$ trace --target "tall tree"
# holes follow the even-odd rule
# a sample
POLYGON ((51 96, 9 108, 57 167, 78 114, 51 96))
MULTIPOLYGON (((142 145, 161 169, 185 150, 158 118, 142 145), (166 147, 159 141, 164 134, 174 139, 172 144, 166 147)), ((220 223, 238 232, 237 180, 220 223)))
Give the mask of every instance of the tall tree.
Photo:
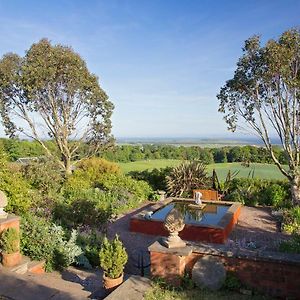
POLYGON ((59 155, 58 161, 68 175, 71 171, 71 162, 76 155, 79 145, 83 142, 89 145, 88 155, 95 153, 104 145, 112 141, 110 119, 113 107, 106 94, 101 88, 95 75, 90 73, 83 59, 69 47, 58 45, 52 45, 47 39, 43 39, 32 45, 24 57, 11 53, 4 55, 0 61, 0 110, 2 123, 8 136, 15 137, 21 133, 26 136, 35 140, 41 145, 48 156, 55 158, 55 153, 44 141, 47 136, 55 142, 59 155))
POLYGON ((238 60, 237 68, 232 79, 228 80, 217 96, 220 101, 219 111, 225 114, 224 118, 228 125, 229 130, 235 131, 238 126, 248 128, 262 139, 273 160, 283 175, 287 177, 291 185, 292 200, 294 204, 300 205, 300 172, 299 168, 300 156, 300 54, 300 31, 297 29, 292 29, 283 33, 278 40, 270 40, 262 47, 258 35, 246 40, 242 57, 238 60), (276 156, 274 150, 274 137, 279 138, 288 161, 288 169, 285 169, 276 156))

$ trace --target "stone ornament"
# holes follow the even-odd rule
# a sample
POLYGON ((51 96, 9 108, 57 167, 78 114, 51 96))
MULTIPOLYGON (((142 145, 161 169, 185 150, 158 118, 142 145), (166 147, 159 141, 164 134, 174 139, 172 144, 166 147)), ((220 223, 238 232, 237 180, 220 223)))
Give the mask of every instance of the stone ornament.
POLYGON ((159 202, 160 201, 164 201, 165 200, 165 196, 166 192, 164 191, 158 191, 158 193, 160 196, 159 202))
POLYGON ((6 219, 8 215, 4 210, 4 209, 7 205, 8 201, 7 203, 7 198, 4 192, 2 191, 0 191, 0 219, 6 219))
POLYGON ((176 208, 174 207, 167 215, 164 223, 164 227, 168 230, 169 234, 168 238, 163 239, 163 243, 162 244, 168 248, 174 248, 185 247, 186 243, 178 236, 179 232, 182 231, 185 225, 184 220, 183 214, 176 208))
POLYGON ((197 205, 201 205, 202 203, 202 199, 201 201, 202 196, 203 196, 201 192, 196 192, 195 195, 195 204, 197 205))
POLYGON ((226 270, 221 260, 215 257, 207 255, 198 260, 194 266, 192 270, 192 280, 198 287, 202 288, 206 288, 212 290, 217 290, 221 288, 225 280, 226 276, 226 270))

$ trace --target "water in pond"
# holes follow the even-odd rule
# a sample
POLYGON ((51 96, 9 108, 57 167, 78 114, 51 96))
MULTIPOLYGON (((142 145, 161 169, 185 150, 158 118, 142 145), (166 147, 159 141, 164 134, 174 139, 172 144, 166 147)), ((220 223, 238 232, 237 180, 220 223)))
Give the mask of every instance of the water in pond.
POLYGON ((185 224, 204 225, 217 225, 218 223, 226 213, 230 206, 226 205, 207 204, 203 209, 196 209, 189 205, 190 204, 184 203, 172 202, 154 212, 151 219, 155 220, 164 221, 167 215, 174 207, 176 205, 177 208, 183 212, 185 220, 185 224))

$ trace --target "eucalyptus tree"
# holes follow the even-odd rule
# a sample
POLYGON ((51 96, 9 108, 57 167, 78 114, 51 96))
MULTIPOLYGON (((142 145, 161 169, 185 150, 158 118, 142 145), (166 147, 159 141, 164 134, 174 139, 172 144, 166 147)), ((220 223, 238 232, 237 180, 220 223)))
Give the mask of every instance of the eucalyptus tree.
POLYGON ((13 139, 21 134, 38 142, 42 147, 46 155, 56 159, 67 175, 71 170, 71 165, 80 145, 85 142, 88 146, 87 156, 97 152, 105 145, 113 141, 111 133, 111 117, 113 106, 107 95, 100 86, 97 77, 89 71, 84 60, 70 47, 59 45, 53 45, 46 39, 42 39, 37 43, 33 44, 23 57, 13 53, 6 53, 0 61, 0 106, 1 120, 7 135, 13 139), (53 140, 56 145, 55 149, 48 146, 52 143, 45 142, 46 138, 53 140))
POLYGON ((300 158, 300 33, 299 29, 290 29, 282 34, 277 40, 269 40, 262 46, 258 36, 254 36, 246 40, 242 56, 238 61, 234 75, 221 89, 217 97, 220 101, 219 111, 225 114, 224 118, 230 131, 234 131, 240 127, 251 131, 261 138, 274 162, 284 176, 289 180, 291 187, 292 202, 300 206, 300 172, 299 168, 300 158), (288 168, 283 167, 274 151, 274 139, 279 139, 288 161, 288 168))

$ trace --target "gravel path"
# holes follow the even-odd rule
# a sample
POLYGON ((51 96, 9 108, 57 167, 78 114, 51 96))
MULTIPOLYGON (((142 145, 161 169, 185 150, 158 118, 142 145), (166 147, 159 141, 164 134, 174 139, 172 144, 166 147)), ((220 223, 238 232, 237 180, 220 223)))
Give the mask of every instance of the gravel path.
MULTIPOLYGON (((285 240, 289 238, 288 236, 277 231, 276 225, 276 221, 271 214, 271 209, 263 207, 245 207, 242 208, 238 223, 232 232, 229 237, 229 242, 243 246, 249 242, 253 242, 257 248, 268 250, 277 251, 280 240, 285 240)), ((159 237, 138 233, 129 232, 129 225, 130 217, 145 208, 145 206, 150 205, 150 202, 145 202, 140 208, 132 211, 127 214, 122 216, 113 223, 108 226, 108 235, 111 239, 116 233, 119 235, 125 246, 129 255, 129 260, 125 271, 130 274, 136 274, 140 275, 140 270, 136 267, 138 254, 142 251, 144 255, 146 263, 148 259, 147 254, 147 248, 159 237)))
POLYGON ((239 242, 254 242, 257 247, 272 251, 277 251, 280 241, 289 239, 289 235, 279 232, 278 231, 275 218, 271 214, 271 208, 267 207, 248 207, 244 206, 242 208, 238 223, 230 234, 229 239, 239 242))

